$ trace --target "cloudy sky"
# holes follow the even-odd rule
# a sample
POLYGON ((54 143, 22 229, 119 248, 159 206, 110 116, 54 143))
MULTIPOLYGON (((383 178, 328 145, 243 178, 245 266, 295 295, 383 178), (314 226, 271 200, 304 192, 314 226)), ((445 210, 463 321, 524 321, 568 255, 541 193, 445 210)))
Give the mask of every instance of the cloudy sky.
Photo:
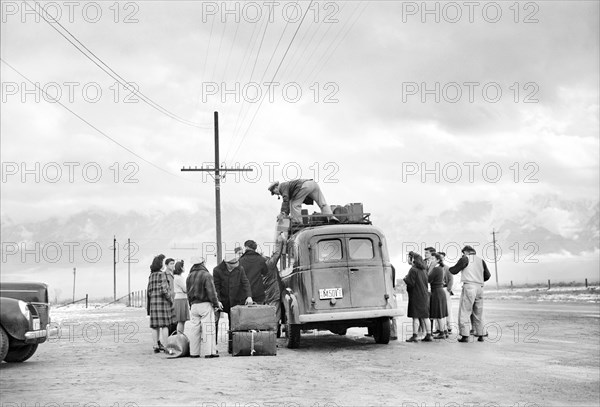
POLYGON ((491 262, 491 230, 496 229, 502 256, 498 264, 499 282, 599 279, 599 3, 594 1, 476 2, 325 1, 265 2, 136 1, 128 2, 3 2, 1 32, 2 279, 44 280, 70 294, 73 267, 80 269, 78 292, 112 296, 112 239, 115 234, 119 245, 118 293, 127 293, 124 248, 128 237, 133 242, 132 289, 144 289, 150 259, 158 253, 185 259, 203 253, 214 266, 214 183, 208 175, 180 171, 181 167, 206 165, 214 161, 213 112, 219 111, 222 165, 252 168, 253 173, 227 174, 222 188, 223 238, 226 252, 250 237, 269 253, 280 202, 265 190, 272 180, 315 178, 330 204, 361 202, 388 239, 392 260, 402 270, 405 252, 432 245, 453 255, 464 243, 474 243, 491 262), (143 95, 133 93, 118 81, 132 83, 143 95))

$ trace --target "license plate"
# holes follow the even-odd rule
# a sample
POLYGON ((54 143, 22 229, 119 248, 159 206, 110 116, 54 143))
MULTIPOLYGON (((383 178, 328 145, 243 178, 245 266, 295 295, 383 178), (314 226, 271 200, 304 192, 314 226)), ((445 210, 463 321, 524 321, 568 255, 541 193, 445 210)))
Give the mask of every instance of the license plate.
POLYGON ((33 319, 33 330, 40 330, 40 320, 38 319, 33 319))
POLYGON ((319 295, 321 300, 326 299, 339 298, 343 298, 342 288, 328 288, 324 289, 319 289, 319 295))

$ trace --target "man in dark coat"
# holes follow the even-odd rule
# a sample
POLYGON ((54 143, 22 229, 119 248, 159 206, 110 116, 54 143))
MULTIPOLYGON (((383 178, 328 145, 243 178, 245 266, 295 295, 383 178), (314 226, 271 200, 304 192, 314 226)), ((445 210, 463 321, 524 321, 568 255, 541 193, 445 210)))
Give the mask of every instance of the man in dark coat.
MULTIPOLYGON (((213 270, 213 278, 221 310, 229 315, 231 308, 237 305, 248 305, 253 303, 252 294, 249 282, 243 267, 239 266, 239 261, 237 255, 226 255, 224 260, 217 266, 213 270)), ((216 329, 218 335, 218 329, 219 319, 216 320, 216 329)), ((230 329, 230 318, 228 318, 228 332, 230 329)), ((230 337, 230 344, 231 346, 231 334, 230 337)), ((229 352, 231 348, 229 345, 229 352)))
POLYGON ((268 275, 269 271, 264 258, 256 252, 257 246, 256 242, 252 240, 248 240, 244 243, 245 251, 239 260, 240 266, 242 266, 250 284, 252 300, 256 303, 261 304, 265 304, 265 288, 263 282, 263 278, 268 275))
POLYGON ((277 181, 271 184, 268 189, 272 195, 277 195, 282 196, 283 200, 281 208, 281 212, 277 219, 281 219, 284 216, 289 215, 294 222, 302 223, 301 212, 301 207, 303 203, 311 206, 315 201, 320 208, 322 214, 327 215, 330 222, 339 223, 339 220, 333 216, 330 206, 328 205, 324 196, 320 189, 319 185, 312 179, 298 179, 280 183, 277 181))

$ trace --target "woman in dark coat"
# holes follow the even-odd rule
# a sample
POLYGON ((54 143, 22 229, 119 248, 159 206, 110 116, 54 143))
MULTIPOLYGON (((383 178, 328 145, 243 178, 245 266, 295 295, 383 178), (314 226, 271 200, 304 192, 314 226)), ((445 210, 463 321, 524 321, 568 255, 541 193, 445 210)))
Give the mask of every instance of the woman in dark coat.
POLYGON ((150 317, 150 328, 152 328, 152 335, 154 347, 154 352, 158 353, 165 350, 163 346, 167 342, 169 326, 174 322, 173 317, 173 304, 170 293, 169 284, 165 273, 161 271, 165 256, 161 254, 155 257, 150 267, 151 271, 149 278, 147 290, 147 313, 150 317))
POLYGON ((409 299, 407 316, 413 319, 413 336, 406 341, 409 342, 417 342, 417 333, 420 325, 426 329, 426 335, 422 340, 428 342, 432 341, 430 326, 427 320, 429 317, 429 298, 427 276, 426 267, 421 256, 411 251, 408 256, 408 263, 412 266, 404 280, 406 284, 409 299))
POLYGON ((437 325, 440 332, 434 339, 443 339, 448 337, 448 333, 445 324, 446 320, 444 319, 448 316, 446 295, 443 287, 444 273, 444 266, 442 256, 438 253, 434 253, 432 256, 432 263, 434 267, 429 273, 428 277, 428 281, 431 287, 430 318, 437 321, 437 325))

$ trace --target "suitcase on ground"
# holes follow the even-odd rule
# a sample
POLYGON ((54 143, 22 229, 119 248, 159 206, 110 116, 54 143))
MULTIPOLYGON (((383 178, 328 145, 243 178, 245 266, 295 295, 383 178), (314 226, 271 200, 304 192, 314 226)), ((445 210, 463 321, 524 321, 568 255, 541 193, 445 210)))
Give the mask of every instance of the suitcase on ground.
POLYGON ((248 331, 241 331, 233 332, 232 355, 235 356, 275 356, 277 350, 276 335, 276 331, 263 331, 252 330, 248 331))
POLYGON ((276 313, 275 307, 268 305, 239 305, 231 308, 230 316, 231 320, 230 329, 232 331, 263 330, 276 330, 277 326, 276 313))

